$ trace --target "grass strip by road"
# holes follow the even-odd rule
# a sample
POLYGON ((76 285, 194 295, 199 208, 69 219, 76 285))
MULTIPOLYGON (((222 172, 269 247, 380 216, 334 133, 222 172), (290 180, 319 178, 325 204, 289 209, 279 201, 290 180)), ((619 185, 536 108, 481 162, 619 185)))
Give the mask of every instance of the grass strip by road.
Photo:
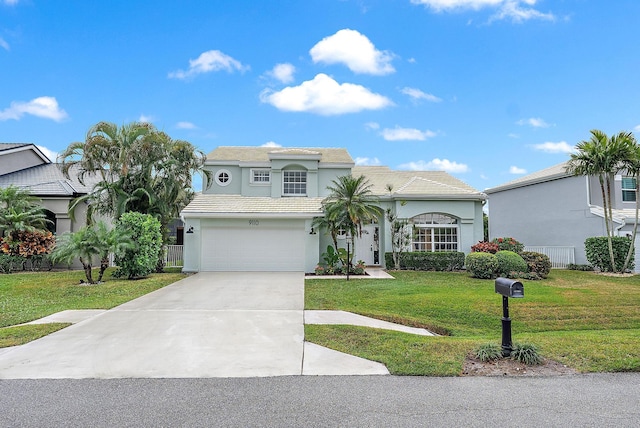
POLYGON ((169 270, 169 273, 152 274, 145 278, 136 280, 117 279, 110 277, 114 269, 109 269, 105 275, 106 281, 97 285, 80 284, 80 280, 84 278, 84 272, 80 271, 17 273, 0 275, 0 347, 13 346, 31 341, 64 327, 65 325, 55 324, 15 326, 65 310, 74 309, 109 309, 175 282, 185 277, 178 269, 169 270))
MULTIPOLYGON (((470 278, 466 273, 416 272, 392 272, 396 280, 306 280, 306 309, 343 310, 407 325, 423 327, 446 336, 436 338, 418 337, 402 333, 380 332, 364 328, 341 326, 305 326, 306 340, 344 352, 384 363, 393 374, 448 376, 459 374, 466 356, 478 345, 489 342, 500 344, 501 334, 502 298, 494 290, 494 281, 470 278)), ((617 371, 640 371, 640 276, 614 277, 585 272, 554 270, 546 281, 525 281, 525 299, 509 299, 514 342, 529 342, 538 346, 543 356, 561 362, 582 372, 617 371)))

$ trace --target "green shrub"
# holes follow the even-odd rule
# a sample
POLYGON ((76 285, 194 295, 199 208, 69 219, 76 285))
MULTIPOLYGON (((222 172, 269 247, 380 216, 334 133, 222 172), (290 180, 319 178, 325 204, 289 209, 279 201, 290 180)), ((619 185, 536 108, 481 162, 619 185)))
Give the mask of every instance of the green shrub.
MULTIPOLYGON (((403 269, 425 271, 450 271, 461 270, 465 263, 465 254, 461 252, 405 252, 400 254, 400 268, 403 269)), ((390 252, 385 254, 386 267, 394 267, 393 254, 390 252)))
POLYGON ((484 362, 497 360, 502 358, 502 353, 501 346, 493 343, 488 343, 481 345, 475 349, 474 354, 480 361, 484 362))
POLYGON ((535 252, 524 251, 519 254, 524 260, 528 267, 528 272, 536 274, 542 278, 547 278, 552 266, 550 259, 547 255, 541 253, 535 252))
POLYGON ((122 229, 123 233, 127 233, 135 238, 136 245, 134 249, 128 249, 121 254, 116 256, 115 263, 119 268, 113 275, 116 277, 126 277, 130 279, 143 277, 155 271, 162 242, 161 226, 159 221, 150 215, 133 212, 129 212, 122 215, 116 223, 116 228, 122 229))
POLYGON ((23 257, 12 255, 0 253, 0 272, 7 274, 20 270, 22 270, 23 264, 25 259, 23 257))
POLYGON ((529 343, 519 344, 515 343, 513 347, 511 354, 512 359, 528 365, 535 365, 543 363, 543 359, 540 355, 538 349, 535 345, 529 343))
POLYGON ((470 272, 472 277, 484 279, 490 279, 495 277, 498 269, 498 260, 496 255, 483 252, 472 252, 465 258, 465 263, 467 271, 470 272))
POLYGON ((510 251, 520 254, 524 249, 524 244, 523 244, 511 237, 502 237, 500 238, 494 238, 491 242, 498 245, 499 251, 510 251))
MULTIPOLYGON (((590 237, 585 240, 585 248, 587 261, 596 268, 604 272, 618 272, 622 270, 629 247, 632 243, 631 240, 625 237, 615 237, 611 238, 615 262, 615 269, 611 265, 608 243, 607 237, 590 237)), ((629 264, 628 269, 634 270, 634 255, 633 253, 629 264)))
POLYGON ((503 250, 496 253, 495 256, 497 260, 498 264, 497 273, 500 276, 508 277, 513 276, 518 273, 526 273, 528 270, 527 264, 521 256, 516 253, 512 251, 503 250))

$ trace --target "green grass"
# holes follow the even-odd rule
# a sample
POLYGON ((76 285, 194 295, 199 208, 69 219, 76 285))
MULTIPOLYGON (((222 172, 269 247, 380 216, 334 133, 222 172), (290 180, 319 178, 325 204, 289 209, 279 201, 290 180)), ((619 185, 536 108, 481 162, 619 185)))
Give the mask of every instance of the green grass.
MULTIPOLYGON (((109 309, 177 281, 186 276, 176 270, 161 274, 153 274, 146 278, 132 281, 116 279, 111 277, 113 270, 109 269, 105 275, 106 280, 102 284, 89 286, 80 284, 80 280, 84 278, 84 273, 80 271, 0 274, 0 328, 12 326, 44 317, 60 311, 71 309, 109 309)), ((28 342, 60 328, 49 324, 48 327, 33 325, 0 329, 0 348, 28 342)))
MULTIPOLYGON (((412 326, 423 327, 448 336, 437 338, 416 337, 406 334, 374 331, 370 329, 341 326, 306 326, 305 331, 307 340, 345 352, 382 362, 395 374, 448 376, 459 374, 465 357, 476 347, 488 341, 501 342, 502 297, 494 292, 494 281, 474 279, 463 273, 419 272, 393 272, 395 280, 322 281, 310 279, 306 281, 306 309, 344 310, 412 326)), ((640 371, 640 276, 622 278, 599 275, 589 272, 554 270, 545 281, 525 281, 525 299, 510 299, 509 305, 514 342, 529 342, 538 346, 543 356, 559 361, 583 372, 612 371, 640 371)))

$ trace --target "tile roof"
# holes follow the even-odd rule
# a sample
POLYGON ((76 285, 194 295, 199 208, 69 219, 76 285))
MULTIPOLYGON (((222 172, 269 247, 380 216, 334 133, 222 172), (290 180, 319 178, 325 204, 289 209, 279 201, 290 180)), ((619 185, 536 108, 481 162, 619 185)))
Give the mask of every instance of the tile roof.
POLYGON ((485 193, 489 194, 512 189, 554 180, 572 176, 566 170, 567 162, 561 163, 533 173, 519 178, 489 189, 485 189, 485 193))
POLYGON ((354 162, 346 149, 340 148, 309 148, 255 147, 229 146, 219 146, 207 155, 207 161, 226 161, 249 162, 267 162, 270 160, 269 156, 277 154, 299 156, 310 155, 321 156, 320 163, 340 163, 353 164, 354 162))
POLYGON ((205 194, 200 193, 196 195, 194 199, 180 214, 185 217, 222 217, 231 214, 236 217, 240 214, 284 217, 288 216, 295 217, 314 217, 322 214, 322 198, 290 197, 277 198, 265 197, 248 197, 237 195, 227 195, 205 194))
POLYGON ((96 182, 96 179, 85 179, 85 186, 80 183, 73 169, 70 172, 70 178, 66 179, 61 171, 60 164, 52 163, 40 165, 0 176, 0 187, 6 187, 13 185, 29 190, 32 194, 40 196, 70 196, 74 194, 86 194, 92 189, 96 182))
POLYGON ((371 185, 372 192, 378 196, 386 196, 430 199, 454 199, 458 198, 469 199, 486 199, 486 195, 458 179, 443 171, 396 171, 384 166, 357 166, 352 169, 352 175, 357 176, 365 176, 371 185), (392 189, 390 193, 388 189, 390 185, 392 189))

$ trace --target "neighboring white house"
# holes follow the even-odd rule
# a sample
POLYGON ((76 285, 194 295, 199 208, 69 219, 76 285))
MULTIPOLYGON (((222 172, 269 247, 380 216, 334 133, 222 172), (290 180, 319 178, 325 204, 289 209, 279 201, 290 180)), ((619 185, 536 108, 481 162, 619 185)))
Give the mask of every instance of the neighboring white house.
MULTIPOLYGON (((489 234, 491 239, 499 237, 511 236, 528 246, 553 247, 570 247, 574 248, 575 264, 587 264, 584 243, 586 238, 596 236, 606 236, 600 185, 596 177, 573 176, 565 172, 566 162, 517 179, 496 187, 484 190, 489 196, 489 234)), ((630 236, 635 218, 635 203, 636 199, 635 178, 619 174, 614 177, 614 189, 612 189, 612 201, 614 228, 616 236, 630 236)), ((636 253, 636 272, 639 268, 640 255, 636 253)), ((635 243, 636 252, 640 247, 639 242, 635 243)))
MULTIPOLYGON (((322 216, 322 201, 329 193, 327 187, 338 177, 346 175, 364 175, 372 185, 373 193, 379 198, 381 209, 393 208, 400 218, 410 219, 414 226, 412 248, 416 251, 460 251, 468 253, 472 245, 483 238, 482 206, 487 196, 443 171, 393 171, 386 167, 357 167, 346 149, 332 148, 218 147, 207 156, 206 167, 212 172, 213 180, 180 214, 184 221, 184 271, 297 271, 312 272, 331 241, 324 231, 313 230, 313 218, 322 216)), ((384 265, 384 252, 392 251, 385 218, 380 218, 377 223, 366 225, 364 235, 356 241, 355 260, 363 260, 369 265, 384 265)))
POLYGON ((61 170, 61 164, 53 163, 33 144, 27 143, 0 143, 0 189, 13 185, 29 191, 33 195, 39 197, 51 223, 48 227, 56 234, 76 231, 86 223, 86 205, 79 206, 74 213, 75 221, 68 214, 69 202, 77 197, 87 194, 94 183, 87 181, 84 186, 72 172, 70 179, 65 178, 61 170))

